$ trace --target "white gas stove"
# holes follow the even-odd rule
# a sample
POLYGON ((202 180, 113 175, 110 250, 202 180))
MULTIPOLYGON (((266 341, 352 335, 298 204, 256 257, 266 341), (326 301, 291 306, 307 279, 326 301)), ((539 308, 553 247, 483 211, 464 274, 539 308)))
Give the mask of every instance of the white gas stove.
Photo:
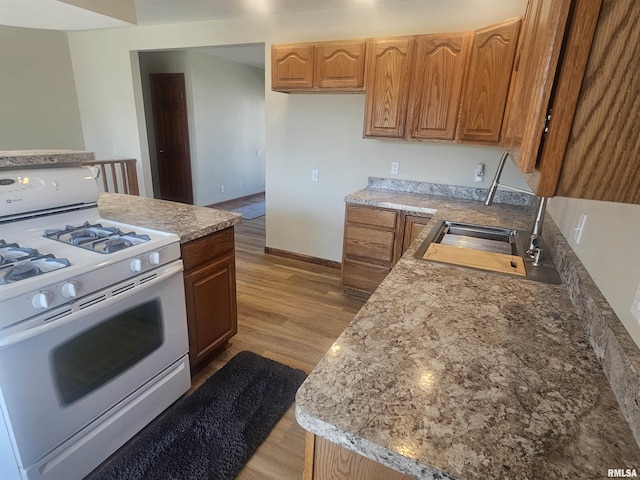
POLYGON ((90 170, 80 167, 0 171, 0 413, 0 479, 81 478, 189 388, 190 382, 187 353, 186 319, 179 240, 177 235, 101 219, 97 208, 98 188, 90 170))
MULTIPOLYGON (((10 215, 8 221, 2 221, 5 208, 0 205, 0 311, 8 312, 0 318, 0 330, 37 315, 42 323, 51 319, 40 314, 126 279, 134 277, 180 258, 179 239, 177 235, 101 219, 96 204, 98 193, 96 186, 95 192, 88 192, 85 203, 72 205, 66 212, 54 207, 56 214, 44 214, 47 210, 25 213, 21 216, 10 215)), ((96 183, 88 170, 72 168, 26 171, 30 176, 12 175, 0 175, 0 204, 22 207, 28 209, 31 197, 50 196, 48 190, 61 183, 89 182, 91 187, 96 183), (21 201, 16 200, 15 185, 25 184, 21 201), (66 182, 53 180, 62 174, 67 178, 66 182), (9 178, 16 183, 7 185, 9 178)), ((58 196, 55 201, 66 201, 58 196)))

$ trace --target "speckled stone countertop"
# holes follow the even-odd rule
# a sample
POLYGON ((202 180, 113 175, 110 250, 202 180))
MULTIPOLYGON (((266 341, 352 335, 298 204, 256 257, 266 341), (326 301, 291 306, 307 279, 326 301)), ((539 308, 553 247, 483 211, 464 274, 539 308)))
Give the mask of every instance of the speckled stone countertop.
POLYGON ((206 207, 202 207, 131 195, 108 193, 100 193, 98 204, 100 214, 103 218, 144 227, 177 234, 180 238, 181 243, 185 243, 237 224, 242 218, 241 214, 206 207))
MULTIPOLYGON (((552 285, 419 260, 413 255, 430 230, 429 224, 305 381, 296 396, 296 418, 305 429, 415 478, 434 479, 577 479, 606 478, 608 468, 640 468, 640 451, 585 332, 584 321, 577 315, 566 284, 552 285)), ((497 205, 486 207, 476 200, 368 188, 345 198, 348 203, 382 206, 432 214, 434 220, 449 220, 528 229, 533 216, 525 206, 497 205)), ((545 221, 546 237, 556 243, 561 236, 550 217, 545 221)))
POLYGON ((68 150, 19 150, 15 151, 0 151, 0 168, 22 168, 27 167, 42 166, 63 165, 67 166, 76 164, 80 164, 85 161, 91 161, 95 160, 95 154, 91 152, 68 150))

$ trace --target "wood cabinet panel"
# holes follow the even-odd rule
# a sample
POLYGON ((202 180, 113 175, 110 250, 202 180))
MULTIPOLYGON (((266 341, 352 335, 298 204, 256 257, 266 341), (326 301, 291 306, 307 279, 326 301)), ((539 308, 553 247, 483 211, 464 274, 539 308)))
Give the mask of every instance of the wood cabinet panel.
POLYGON ((377 288, 391 270, 391 266, 384 266, 376 265, 366 262, 344 258, 342 268, 342 284, 346 293, 358 293, 353 290, 364 292, 358 296, 366 298, 377 288))
POLYGON ((347 256, 357 258, 365 258, 374 263, 390 266, 394 260, 395 231, 384 231, 347 224, 345 228, 345 235, 344 252, 347 256))
POLYGON ((327 42, 315 45, 315 75, 314 86, 320 89, 361 89, 364 85, 365 53, 365 40, 355 40, 351 41, 327 42))
MULTIPOLYGON (((640 43, 640 3, 632 0, 604 0, 599 14, 574 117, 568 139, 556 195, 619 202, 640 204, 640 75, 640 59, 637 48, 640 43)), ((593 2, 578 1, 575 10, 593 20, 595 12, 593 2)), ((556 113, 562 105, 556 99, 550 127, 549 137, 556 128, 556 113)), ((564 66, 558 83, 563 86, 564 76, 570 76, 564 66)), ((548 137, 545 141, 545 151, 548 143, 548 137)), ((581 41, 576 33, 576 42, 581 41)))
POLYGON ((401 254, 404 254, 422 231, 425 226, 432 221, 430 217, 407 215, 405 219, 403 239, 401 254))
POLYGON ((188 308, 189 346, 190 363, 195 367, 208 358, 210 354, 227 342, 229 338, 237 333, 237 322, 235 308, 236 301, 235 286, 235 266, 232 259, 224 258, 214 263, 203 267, 185 276, 185 292, 188 308))
POLYGON ((311 435, 311 439, 307 436, 307 447, 304 454, 313 454, 312 475, 305 476, 305 480, 409 480, 409 477, 379 463, 329 441, 321 437, 311 435), (314 442, 310 448, 308 442, 314 442))
POLYGON ((430 221, 430 216, 410 215, 401 211, 365 206, 347 204, 345 211, 345 223, 341 280, 344 293, 366 298, 375 290, 418 234, 422 226, 430 221))
POLYGON ((367 87, 365 101, 365 120, 364 137, 380 137, 403 138, 405 133, 406 118, 415 40, 413 36, 407 37, 397 37, 386 39, 370 39, 367 46, 367 87))
POLYGON ((214 259, 220 256, 234 251, 235 242, 233 228, 228 228, 184 244, 181 247, 181 254, 184 265, 184 270, 189 271, 214 259))
POLYGON ((465 67, 469 50, 471 33, 450 34, 422 35, 417 38, 415 61, 412 76, 407 119, 408 119, 407 136, 413 139, 454 140, 462 91, 465 67))
POLYGON ((564 33, 570 9, 570 2, 551 0, 530 0, 524 18, 519 49, 512 74, 513 87, 505 120, 504 135, 504 144, 507 148, 523 173, 531 173, 535 168, 541 139, 559 57, 564 33))
POLYGON ((397 211, 381 209, 363 206, 349 205, 346 210, 345 218, 348 223, 356 223, 371 226, 385 228, 395 230, 398 213, 397 211))
POLYGON ((517 18, 503 23, 474 32, 474 37, 465 81, 464 94, 462 101, 458 137, 463 142, 478 142, 495 144, 499 142, 512 71, 521 19, 517 18))
POLYGON ((272 89, 277 90, 293 90, 313 87, 314 47, 312 44, 291 44, 287 45, 273 45, 271 53, 272 63, 272 89))
POLYGON ((189 344, 189 355, 191 370, 193 374, 216 354, 237 331, 237 311, 234 236, 234 229, 231 227, 182 245, 182 256, 185 267, 184 278, 189 344))

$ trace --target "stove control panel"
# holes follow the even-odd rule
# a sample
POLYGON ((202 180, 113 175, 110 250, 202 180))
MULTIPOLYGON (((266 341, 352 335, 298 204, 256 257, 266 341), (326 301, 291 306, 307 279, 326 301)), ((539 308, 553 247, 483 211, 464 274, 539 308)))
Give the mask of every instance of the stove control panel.
POLYGON ((91 204, 97 202, 99 193, 96 181, 89 169, 83 167, 56 168, 24 170, 5 172, 0 172, 0 221, 5 217, 15 217, 26 213, 63 207, 71 205, 91 204))
MULTIPOLYGON (((89 294, 138 276, 152 273, 156 269, 180 258, 180 247, 178 242, 154 250, 142 252, 135 256, 103 263, 97 268, 88 271, 80 272, 71 266, 47 273, 53 281, 35 291, 27 291, 22 295, 17 295, 0 302, 0 311, 11 311, 11 316, 0 316, 0 330, 18 321, 28 319, 41 314, 43 323, 55 320, 58 315, 47 316, 47 311, 69 303, 82 302, 82 298, 89 294)), ((15 282, 14 286, 26 285, 26 282, 15 282)))

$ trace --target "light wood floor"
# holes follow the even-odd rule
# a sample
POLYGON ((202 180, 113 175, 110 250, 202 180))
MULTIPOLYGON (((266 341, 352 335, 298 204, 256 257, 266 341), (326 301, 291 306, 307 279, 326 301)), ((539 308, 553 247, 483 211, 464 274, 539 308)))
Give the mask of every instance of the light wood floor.
MULTIPOLYGON (((340 291, 340 270, 271 255, 265 255, 265 216, 250 220, 244 220, 236 226, 236 261, 239 333, 232 339, 230 347, 195 376, 193 380, 194 389, 240 351, 249 350, 288 365, 310 372, 360 308, 363 301, 344 296, 340 291)), ((301 480, 304 463, 304 431, 296 422, 292 405, 237 478, 241 480, 301 480)), ((219 204, 215 208, 233 209, 259 199, 259 195, 253 198, 219 204)))

